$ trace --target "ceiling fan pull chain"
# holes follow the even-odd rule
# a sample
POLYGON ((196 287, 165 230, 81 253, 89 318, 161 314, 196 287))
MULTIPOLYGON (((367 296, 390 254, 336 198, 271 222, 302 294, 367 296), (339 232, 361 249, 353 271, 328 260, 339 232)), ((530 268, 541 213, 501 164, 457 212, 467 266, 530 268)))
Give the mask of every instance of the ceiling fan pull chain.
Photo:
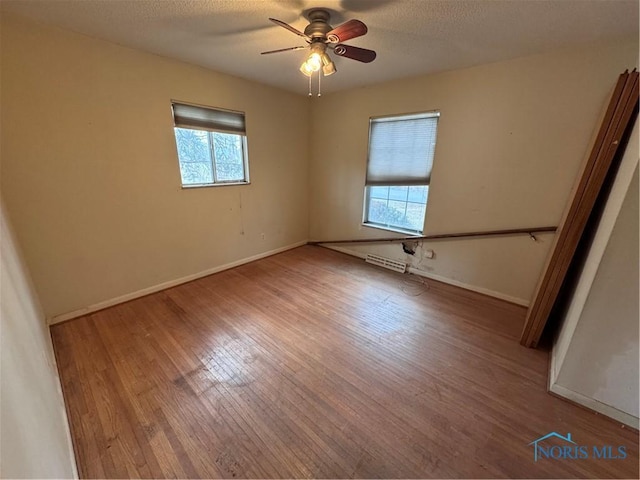
POLYGON ((308 96, 311 97, 312 95, 312 75, 309 75, 309 87, 308 96))
POLYGON ((319 71, 318 74, 318 92, 317 96, 320 97, 321 95, 321 78, 322 76, 319 71))

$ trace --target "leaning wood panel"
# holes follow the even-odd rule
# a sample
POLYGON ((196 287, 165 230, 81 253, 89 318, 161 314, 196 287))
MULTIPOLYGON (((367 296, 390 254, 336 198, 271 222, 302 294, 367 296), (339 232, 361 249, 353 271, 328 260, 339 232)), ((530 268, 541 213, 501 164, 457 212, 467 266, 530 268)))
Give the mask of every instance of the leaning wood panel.
POLYGON ((524 346, 533 347, 537 345, 558 295, 590 215, 608 172, 619 149, 620 142, 628 126, 637 115, 638 101, 638 74, 635 70, 630 74, 626 72, 620 76, 591 153, 583 168, 582 174, 572 193, 572 195, 559 226, 544 272, 539 281, 534 298, 528 311, 520 341, 524 346))

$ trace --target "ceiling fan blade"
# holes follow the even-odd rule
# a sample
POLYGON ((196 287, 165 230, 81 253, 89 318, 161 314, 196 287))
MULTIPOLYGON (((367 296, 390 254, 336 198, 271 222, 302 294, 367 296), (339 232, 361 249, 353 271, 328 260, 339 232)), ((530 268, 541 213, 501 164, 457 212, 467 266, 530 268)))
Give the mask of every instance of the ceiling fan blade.
POLYGON ((335 28, 327 33, 327 39, 332 43, 336 43, 345 41, 354 38, 365 35, 368 30, 365 24, 358 20, 350 20, 335 28))
POLYGON ((372 50, 362 48, 343 44, 339 44, 334 47, 334 52, 336 55, 356 60, 365 63, 369 63, 376 59, 376 52, 372 50))
POLYGON ((308 48, 308 46, 295 46, 297 47, 292 47, 274 50, 271 51, 261 52, 262 55, 266 54, 270 54, 288 51, 292 51, 297 50, 308 48))
POLYGON ((273 18, 269 18, 269 20, 282 27, 297 35, 298 35, 304 38, 308 38, 308 36, 307 35, 288 24, 280 20, 273 18))

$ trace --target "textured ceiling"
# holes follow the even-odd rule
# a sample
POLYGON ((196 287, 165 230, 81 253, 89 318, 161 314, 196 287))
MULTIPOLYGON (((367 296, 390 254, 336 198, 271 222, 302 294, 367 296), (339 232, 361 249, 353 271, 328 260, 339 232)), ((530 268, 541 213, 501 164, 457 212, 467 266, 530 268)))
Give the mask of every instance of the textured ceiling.
POLYGON ((343 58, 334 59, 339 73, 323 79, 323 91, 327 92, 377 83, 393 79, 477 65, 587 43, 638 35, 638 0, 188 0, 1 0, 2 9, 91 36, 279 87, 302 94, 307 92, 306 78, 297 70, 305 52, 297 51, 261 56, 259 52, 304 44, 299 37, 268 21, 268 17, 276 17, 302 30, 308 23, 302 14, 313 7, 325 7, 332 12, 331 24, 335 26, 349 19, 358 18, 370 27, 367 35, 344 43, 376 50, 379 57, 370 65, 343 58))

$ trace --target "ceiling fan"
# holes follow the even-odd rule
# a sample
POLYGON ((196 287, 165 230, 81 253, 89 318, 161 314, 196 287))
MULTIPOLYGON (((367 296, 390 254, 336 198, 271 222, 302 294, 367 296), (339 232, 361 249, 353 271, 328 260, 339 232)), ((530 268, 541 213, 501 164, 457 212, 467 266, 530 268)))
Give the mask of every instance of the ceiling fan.
POLYGON ((327 49, 333 50, 336 55, 366 63, 372 62, 376 57, 376 51, 348 45, 341 42, 365 35, 368 31, 366 25, 358 20, 350 20, 334 28, 329 24, 330 14, 326 9, 313 9, 306 14, 310 22, 303 32, 280 20, 271 18, 269 20, 301 37, 306 41, 307 45, 262 52, 262 54, 268 54, 305 49, 309 48, 310 54, 300 67, 300 71, 309 77, 322 68, 323 75, 327 76, 336 72, 336 67, 327 53, 327 49))

